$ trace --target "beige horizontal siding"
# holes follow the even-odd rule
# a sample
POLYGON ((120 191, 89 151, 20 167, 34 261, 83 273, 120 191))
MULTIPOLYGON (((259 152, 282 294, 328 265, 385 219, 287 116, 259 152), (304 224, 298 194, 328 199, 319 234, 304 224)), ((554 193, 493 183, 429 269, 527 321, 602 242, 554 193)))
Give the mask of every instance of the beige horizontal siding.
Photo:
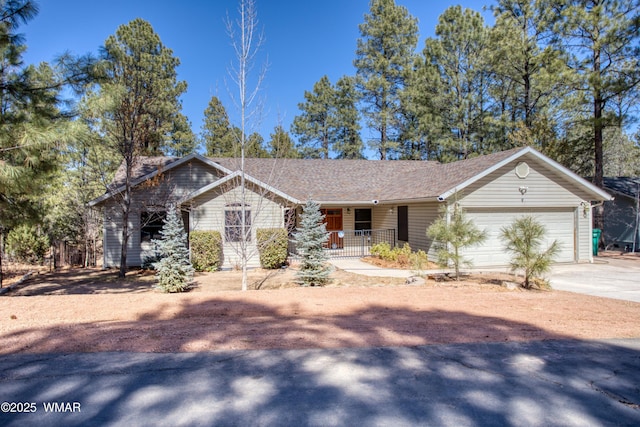
MULTIPOLYGON (((104 236, 104 266, 108 268, 115 267, 119 268, 122 244, 122 211, 120 205, 113 203, 108 203, 105 205, 104 236)), ((145 255, 150 254, 150 248, 146 247, 142 248, 140 244, 140 210, 134 205, 129 214, 129 235, 127 247, 127 266, 140 266, 145 255)))
POLYGON ((389 229, 397 229, 397 210, 394 205, 375 205, 372 209, 372 228, 380 230, 389 229))
MULTIPOLYGON (((160 208, 176 201, 204 186, 219 179, 221 173, 216 169, 198 160, 194 159, 175 168, 158 174, 153 178, 140 184, 133 189, 129 220, 129 229, 130 233, 127 248, 127 266, 140 266, 145 257, 153 255, 153 248, 149 242, 141 242, 140 219, 141 213, 147 210, 160 208)), ((105 218, 104 225, 104 267, 119 267, 122 242, 122 212, 120 206, 113 201, 106 201, 104 209, 105 218)), ((116 198, 121 196, 116 194, 116 198)))
MULTIPOLYGON (((518 162, 513 162, 481 179, 462 191, 458 196, 461 205, 467 208, 492 206, 513 207, 575 207, 588 195, 573 193, 576 185, 554 171, 534 161, 527 162, 530 168, 530 174, 525 178, 519 178, 516 174, 515 169, 518 162), (526 187, 526 194, 521 194, 520 187, 526 187)), ((448 200, 453 202, 454 195, 448 200)))
MULTIPOLYGON (((215 189, 194 199, 190 216, 191 230, 215 230, 220 232, 224 241, 225 231, 225 221, 224 212, 228 205, 240 203, 241 193, 239 186, 227 191, 220 189, 215 189)), ((255 238, 257 229, 266 228, 279 228, 284 227, 284 212, 283 207, 278 201, 267 198, 255 191, 247 190, 246 197, 248 208, 251 212, 251 241, 247 243, 248 267, 260 267, 259 256, 255 238)), ((223 268, 234 268, 241 265, 241 244, 237 242, 229 242, 223 241, 223 268)))
POLYGON ((150 206, 165 206, 185 198, 191 193, 219 179, 219 171, 196 160, 186 163, 175 168, 159 174, 155 177, 136 186, 132 199, 135 203, 150 206))
POLYGON ((426 230, 437 218, 439 214, 438 210, 441 204, 434 202, 414 204, 408 204, 409 244, 413 250, 423 250, 428 253, 430 259, 435 259, 435 253, 433 249, 432 241, 426 235, 426 230))
POLYGON ((577 225, 577 262, 590 262, 593 260, 592 247, 592 212, 590 208, 585 209, 582 207, 578 207, 576 211, 577 225))

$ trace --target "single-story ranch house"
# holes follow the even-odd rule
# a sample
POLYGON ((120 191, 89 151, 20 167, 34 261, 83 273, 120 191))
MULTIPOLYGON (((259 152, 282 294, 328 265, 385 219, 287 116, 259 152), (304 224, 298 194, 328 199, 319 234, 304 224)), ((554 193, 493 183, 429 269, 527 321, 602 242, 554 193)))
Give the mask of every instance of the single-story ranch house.
MULTIPOLYGON (((434 243, 426 236, 426 229, 440 214, 442 208, 462 207, 479 228, 486 230, 488 237, 484 244, 467 250, 465 255, 473 260, 475 266, 507 266, 509 258, 499 237, 500 229, 522 215, 533 215, 546 226, 548 242, 557 240, 562 247, 557 262, 592 262, 592 204, 612 199, 610 195, 532 148, 525 147, 446 164, 430 161, 324 160, 318 159, 245 159, 246 222, 251 232, 243 242, 241 233, 240 160, 231 158, 206 158, 195 153, 182 158, 160 157, 141 157, 136 167, 132 204, 135 208, 129 218, 128 265, 139 266, 152 249, 150 240, 158 237, 166 205, 177 204, 182 211, 186 230, 219 230, 223 239, 223 268, 239 265, 238 241, 246 243, 250 250, 249 266, 259 266, 255 230, 263 228, 283 228, 296 223, 304 203, 311 198, 320 204, 331 236, 326 249, 333 255, 365 255, 371 243, 388 240, 391 245, 407 242, 414 250, 422 249, 435 259, 434 243)), ((117 172, 111 191, 89 203, 104 211, 104 267, 119 266, 122 236, 121 215, 118 200, 124 189, 122 173, 117 172)))

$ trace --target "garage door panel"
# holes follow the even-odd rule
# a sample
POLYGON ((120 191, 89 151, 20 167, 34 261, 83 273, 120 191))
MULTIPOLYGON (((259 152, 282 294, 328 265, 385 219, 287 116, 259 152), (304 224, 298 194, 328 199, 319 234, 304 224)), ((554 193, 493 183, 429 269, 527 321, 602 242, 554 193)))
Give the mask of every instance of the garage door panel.
POLYGON ((511 211, 471 211, 467 212, 468 218, 472 219, 477 227, 486 232, 487 238, 484 244, 465 250, 465 257, 474 259, 474 266, 504 266, 509 264, 511 256, 505 249, 501 236, 501 228, 512 224, 515 220, 524 216, 531 215, 544 225, 546 229, 546 237, 545 248, 551 245, 555 239, 560 245, 560 252, 555 262, 573 262, 575 258, 574 230, 575 228, 573 211, 562 210, 528 211, 523 210, 511 211))

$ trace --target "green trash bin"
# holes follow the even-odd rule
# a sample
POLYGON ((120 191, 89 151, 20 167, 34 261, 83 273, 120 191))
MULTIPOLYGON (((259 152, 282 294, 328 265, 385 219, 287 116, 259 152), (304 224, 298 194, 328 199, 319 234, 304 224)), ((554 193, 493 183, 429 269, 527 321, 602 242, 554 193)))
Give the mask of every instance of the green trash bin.
POLYGON ((593 247, 593 255, 596 256, 598 255, 598 247, 601 234, 601 229, 592 229, 593 247))

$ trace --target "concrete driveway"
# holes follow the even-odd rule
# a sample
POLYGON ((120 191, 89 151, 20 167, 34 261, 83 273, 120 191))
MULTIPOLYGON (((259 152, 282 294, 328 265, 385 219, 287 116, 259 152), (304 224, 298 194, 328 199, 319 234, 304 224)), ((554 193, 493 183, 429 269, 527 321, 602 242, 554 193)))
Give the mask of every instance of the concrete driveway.
POLYGON ((596 257, 593 264, 560 264, 553 267, 550 276, 550 282, 553 289, 580 293, 589 295, 640 302, 640 261, 634 260, 596 257))

